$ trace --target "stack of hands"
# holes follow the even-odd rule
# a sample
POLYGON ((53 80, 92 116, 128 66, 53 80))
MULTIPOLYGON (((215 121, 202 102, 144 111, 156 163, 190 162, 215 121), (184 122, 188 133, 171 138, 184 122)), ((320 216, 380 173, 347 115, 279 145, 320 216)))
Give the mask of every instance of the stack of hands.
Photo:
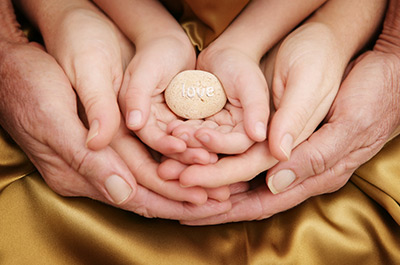
MULTIPOLYGON (((36 43, 0 41, 0 122, 26 153, 52 189, 63 196, 80 196, 89 197, 145 216, 175 219, 187 224, 196 225, 262 219, 293 207, 312 196, 335 191, 343 186, 358 167, 376 154, 390 138, 397 134, 400 123, 400 55, 399 39, 385 26, 373 49, 362 54, 350 63, 376 34, 386 10, 384 1, 367 0, 362 2, 343 0, 293 2, 252 1, 227 29, 205 49, 197 55, 189 39, 178 23, 158 1, 96 1, 19 0, 15 1, 40 30, 44 40, 45 48, 36 43), (204 120, 182 120, 173 114, 165 104, 163 92, 172 78, 182 70, 197 69, 214 73, 224 86, 229 101, 222 111, 204 120), (289 18, 281 14, 294 14, 289 18), (267 21, 257 21, 260 16, 267 21)), ((386 16, 390 16, 393 8, 388 9, 386 16)))

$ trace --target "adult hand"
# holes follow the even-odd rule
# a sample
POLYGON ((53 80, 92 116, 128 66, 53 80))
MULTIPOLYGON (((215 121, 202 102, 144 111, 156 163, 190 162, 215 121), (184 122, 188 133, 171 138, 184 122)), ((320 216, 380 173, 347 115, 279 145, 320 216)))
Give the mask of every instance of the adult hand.
POLYGON ((117 100, 117 96, 122 83, 124 69, 133 56, 134 48, 130 42, 108 18, 90 2, 84 1, 73 1, 69 3, 65 2, 60 6, 55 8, 50 21, 45 25, 39 25, 43 35, 47 50, 61 65, 84 106, 90 127, 86 142, 88 147, 94 150, 98 150, 105 147, 109 144, 119 128, 120 118, 120 112, 117 100))
MULTIPOLYGON (((338 89, 346 64, 346 59, 336 55, 333 60, 331 54, 341 54, 329 28, 318 23, 307 23, 290 34, 281 44, 276 46, 260 64, 265 74, 264 80, 272 84, 272 91, 274 104, 277 110, 272 116, 269 128, 268 144, 269 148, 268 154, 280 160, 287 160, 293 147, 306 139, 311 134, 326 115, 338 89), (320 39, 321 34, 327 38, 320 39), (286 138, 284 134, 290 132, 286 138)), ((182 172, 179 178, 183 186, 192 186, 217 187, 221 185, 228 185, 240 181, 250 180, 247 173, 243 177, 225 178, 225 174, 213 176, 209 170, 220 167, 224 162, 220 162, 209 167, 196 165, 189 167, 182 172)), ((274 163, 270 162, 263 166, 263 170, 268 169, 274 163)), ((160 169, 160 175, 164 175, 164 171, 160 169)), ((257 168, 256 173, 262 172, 257 168)), ((274 159, 267 159, 277 163, 274 159)), ((224 168, 227 172, 231 171, 224 168)))
MULTIPOLYGON (((112 144, 115 149, 108 147, 98 151, 93 151, 85 147, 85 142, 87 131, 77 113, 76 96, 66 76, 55 60, 36 45, 19 44, 9 44, 1 42, 0 65, 0 95, 2 99, 0 103, 0 120, 2 125, 23 149, 38 169, 49 186, 56 192, 64 196, 78 196, 89 197, 149 217, 155 217, 191 220, 224 212, 230 208, 230 201, 220 202, 209 200, 203 205, 199 206, 186 202, 179 202, 165 198, 136 183, 133 175, 145 178, 153 178, 156 173, 156 163, 150 160, 150 156, 141 143, 133 137, 126 135, 112 144), (129 155, 129 168, 115 150, 121 151, 121 155, 129 155), (126 150, 126 146, 133 148, 126 150)), ((235 192, 243 191, 243 187, 237 187, 235 192)))
POLYGON ((335 191, 343 186, 358 167, 375 155, 392 136, 399 132, 400 118, 400 93, 399 76, 400 62, 399 57, 393 54, 379 51, 385 49, 375 49, 374 51, 365 53, 356 62, 341 86, 338 94, 327 118, 326 123, 307 140, 294 149, 290 160, 278 164, 268 171, 268 183, 274 181, 276 196, 263 185, 251 191, 231 196, 232 210, 225 214, 205 219, 187 223, 192 225, 221 223, 244 220, 263 219, 295 206, 310 197, 335 191))
POLYGON ((274 48, 278 51, 272 51, 270 56, 275 58, 266 58, 269 62, 274 61, 272 84, 272 98, 276 111, 271 119, 268 136, 271 153, 280 161, 288 160, 292 149, 310 136, 326 115, 337 93, 345 69, 349 59, 344 56, 330 28, 320 23, 306 23, 287 36, 280 45, 274 48))

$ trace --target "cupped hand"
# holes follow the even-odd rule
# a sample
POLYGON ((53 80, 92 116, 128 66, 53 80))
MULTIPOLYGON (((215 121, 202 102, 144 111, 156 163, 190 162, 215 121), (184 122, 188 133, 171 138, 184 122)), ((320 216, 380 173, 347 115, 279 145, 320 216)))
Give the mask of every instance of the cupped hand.
POLYGON ((345 69, 349 59, 343 55, 334 35, 328 27, 320 23, 313 22, 304 24, 287 36, 280 45, 276 47, 277 51, 272 51, 269 56, 276 56, 273 69, 272 88, 272 98, 276 111, 271 120, 268 136, 271 153, 278 159, 282 161, 289 159, 291 151, 294 147, 309 137, 325 117, 337 93, 345 69))
POLYGON ((1 70, 1 99, 0 103, 1 117, 1 124, 21 147, 35 165, 51 188, 61 195, 72 196, 86 196, 100 198, 117 206, 134 194, 136 190, 136 182, 128 168, 123 161, 110 147, 105 148, 96 152, 85 147, 85 142, 87 131, 77 114, 76 96, 67 77, 62 69, 51 56, 35 45, 14 45, 8 44, 3 46, 1 70))
POLYGON ((307 140, 295 148, 289 161, 281 162, 268 171, 268 183, 274 183, 274 194, 263 185, 251 191, 231 196, 232 210, 227 213, 185 224, 200 225, 266 218, 275 214, 293 207, 310 197, 335 191, 343 186, 357 168, 375 155, 389 139, 400 132, 400 86, 398 81, 399 77, 400 62, 397 55, 374 50, 363 55, 357 60, 344 81, 329 113, 326 123, 307 140))
MULTIPOLYGON (((64 196, 79 196, 92 198, 148 217, 191 220, 221 213, 230 209, 230 201, 220 202, 210 199, 200 206, 186 201, 198 202, 197 195, 203 196, 195 187, 190 195, 183 190, 183 195, 175 195, 184 201, 171 200, 148 189, 136 181, 134 176, 149 185, 150 180, 155 180, 157 165, 143 145, 135 138, 120 129, 116 132, 121 138, 112 142, 113 148, 109 146, 98 151, 93 151, 85 147, 87 130, 78 116, 77 109, 76 96, 68 80, 63 71, 53 58, 35 45, 22 44, 14 45, 1 43, 0 86, 0 95, 3 100, 0 101, 0 121, 2 125, 23 149, 42 175, 48 185, 57 193, 64 196)), ((238 186, 230 192, 243 192, 244 186, 238 186)), ((172 186, 167 183, 163 188, 172 186)), ((163 185, 161 182, 152 186, 163 185)))
POLYGON ((84 106, 90 126, 90 130, 87 136, 87 146, 95 151, 105 147, 109 144, 119 128, 120 118, 120 112, 117 100, 117 96, 122 83, 124 69, 134 54, 134 47, 130 42, 108 18, 90 2, 82 2, 82 6, 75 8, 65 8, 60 7, 53 20, 52 31, 42 30, 47 50, 61 65, 84 106))
POLYGON ((191 120, 183 121, 179 120, 168 123, 167 132, 185 141, 188 147, 195 148, 203 148, 212 153, 221 154, 239 154, 244 152, 254 144, 255 142, 248 137, 244 128, 243 121, 243 109, 227 103, 223 109, 216 114, 203 120, 191 120))
POLYGON ((125 72, 124 79, 119 98, 121 109, 125 116, 127 127, 135 132, 143 142, 153 149, 160 152, 165 155, 180 153, 186 150, 186 146, 185 142, 166 133, 166 122, 170 122, 178 119, 169 109, 166 105, 164 98, 163 93, 172 78, 181 71, 194 68, 196 59, 194 50, 187 36, 182 31, 182 36, 169 35, 165 36, 157 36, 151 39, 147 39, 144 43, 138 40, 136 53, 125 72))
MULTIPOLYGON (((257 60, 246 54, 236 49, 228 47, 221 47, 217 42, 212 44, 200 53, 198 59, 196 69, 210 72, 217 76, 224 88, 229 102, 232 106, 236 108, 235 113, 240 113, 237 109, 241 109, 242 114, 239 115, 239 119, 235 121, 238 125, 243 121, 243 126, 248 138, 252 141, 261 142, 266 139, 266 131, 269 115, 269 103, 267 83, 257 60)), ((199 132, 199 136, 204 134, 199 132)), ((219 116, 227 115, 225 113, 219 116)), ((214 117, 218 120, 220 117, 214 117)), ((210 147, 210 143, 206 146, 210 147)))

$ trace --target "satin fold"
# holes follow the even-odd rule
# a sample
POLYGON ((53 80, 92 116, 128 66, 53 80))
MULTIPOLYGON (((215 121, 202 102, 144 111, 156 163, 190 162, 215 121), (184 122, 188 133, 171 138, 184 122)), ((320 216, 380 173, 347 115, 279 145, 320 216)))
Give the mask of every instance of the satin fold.
MULTIPOLYGON (((170 264, 199 265, 220 264, 237 265, 286 264, 324 265, 351 264, 400 264, 400 137, 394 138, 374 158, 357 170, 348 183, 337 192, 314 197, 294 208, 264 220, 198 227, 184 226, 175 221, 144 218, 133 213, 121 210, 87 198, 67 198, 59 196, 50 189, 25 155, 6 133, 0 129, 0 264, 115 264, 170 264)), ((248 0, 197 1, 193 0, 176 1, 164 0, 165 5, 181 24, 198 50, 202 50, 225 29, 247 4, 248 0)))

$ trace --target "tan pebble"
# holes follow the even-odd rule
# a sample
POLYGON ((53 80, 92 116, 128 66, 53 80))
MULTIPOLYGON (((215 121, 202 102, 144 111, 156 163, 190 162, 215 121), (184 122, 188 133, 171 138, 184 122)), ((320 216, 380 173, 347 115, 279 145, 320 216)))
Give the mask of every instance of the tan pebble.
POLYGON ((211 73, 199 70, 188 70, 180 73, 173 78, 164 93, 165 99, 168 106, 175 114, 183 118, 190 119, 202 119, 217 113, 225 106, 227 99, 223 88, 217 77, 211 73))

